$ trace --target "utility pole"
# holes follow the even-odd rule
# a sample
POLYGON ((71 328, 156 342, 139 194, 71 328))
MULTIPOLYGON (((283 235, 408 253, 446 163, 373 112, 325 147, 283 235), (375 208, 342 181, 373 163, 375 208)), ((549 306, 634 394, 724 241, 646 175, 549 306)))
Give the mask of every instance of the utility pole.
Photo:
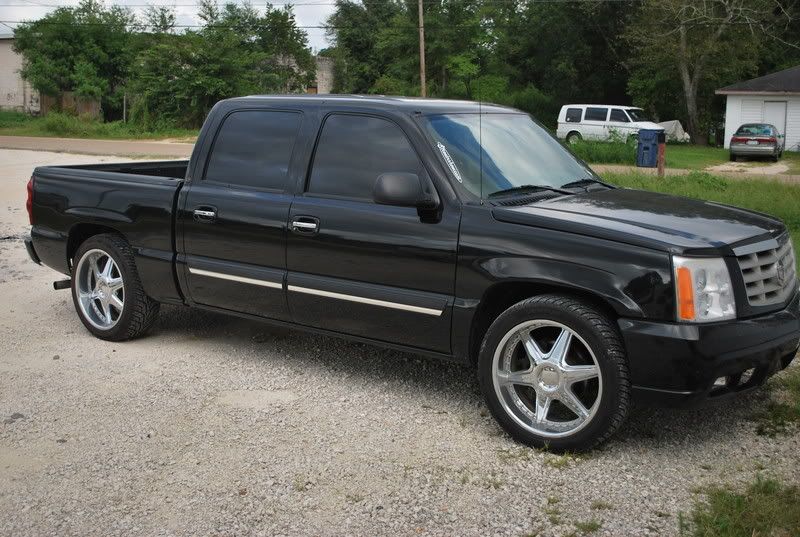
POLYGON ((426 97, 427 96, 426 85, 425 50, 424 20, 423 13, 423 0, 418 0, 419 31, 419 44, 420 66, 421 96, 426 97))

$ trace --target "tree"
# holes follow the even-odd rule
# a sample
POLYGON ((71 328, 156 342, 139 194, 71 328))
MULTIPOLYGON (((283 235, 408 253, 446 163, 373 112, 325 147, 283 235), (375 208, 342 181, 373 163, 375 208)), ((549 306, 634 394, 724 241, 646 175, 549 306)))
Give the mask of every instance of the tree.
POLYGON ((226 4, 220 7, 207 0, 200 3, 199 15, 205 25, 199 30, 176 35, 167 34, 143 49, 134 63, 131 87, 136 96, 131 118, 149 128, 160 122, 195 127, 200 125, 213 105, 220 100, 236 96, 258 93, 301 91, 314 74, 314 61, 308 48, 306 34, 297 26, 291 9, 274 9, 269 6, 263 16, 249 4, 226 4))
POLYGON ((63 92, 73 91, 79 97, 100 99, 105 117, 112 117, 118 113, 121 103, 121 87, 128 74, 128 70, 131 59, 130 36, 135 20, 129 10, 116 6, 108 8, 96 0, 83 0, 77 6, 58 8, 41 19, 21 25, 15 31, 14 49, 23 56, 21 74, 35 88, 45 95, 57 96, 63 92))
POLYGON ((712 2, 700 2, 693 0, 645 0, 633 23, 628 26, 627 37, 632 46, 632 79, 628 89, 640 100, 652 100, 663 88, 645 82, 654 79, 679 81, 687 129, 694 143, 705 145, 708 141, 709 111, 713 109, 713 89, 755 74, 759 61, 759 54, 765 40, 776 37, 781 24, 792 20, 788 10, 777 0, 716 0, 712 2))

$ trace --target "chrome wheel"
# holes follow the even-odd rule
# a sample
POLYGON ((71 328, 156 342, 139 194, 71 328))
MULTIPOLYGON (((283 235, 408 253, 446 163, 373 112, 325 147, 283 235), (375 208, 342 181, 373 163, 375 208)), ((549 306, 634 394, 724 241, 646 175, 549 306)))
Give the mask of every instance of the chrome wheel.
POLYGON ((602 377, 597 359, 588 344, 573 330, 558 322, 546 320, 532 320, 518 325, 506 333, 494 353, 492 371, 494 389, 501 405, 508 416, 529 432, 548 438, 557 438, 571 435, 586 426, 596 414, 602 397, 602 377))
POLYGON ((115 326, 119 320, 124 308, 125 290, 122 274, 119 268, 111 256, 103 250, 93 249, 86 252, 79 260, 75 271, 76 283, 77 301, 83 317, 93 326, 102 330, 107 330, 115 326))

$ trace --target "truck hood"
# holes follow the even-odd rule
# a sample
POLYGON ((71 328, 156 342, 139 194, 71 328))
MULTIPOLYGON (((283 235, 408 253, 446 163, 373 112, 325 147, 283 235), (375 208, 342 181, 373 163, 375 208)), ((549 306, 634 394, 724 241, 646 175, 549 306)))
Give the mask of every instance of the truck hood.
POLYGON ((733 255, 730 247, 756 239, 761 240, 780 234, 785 228, 781 221, 768 215, 711 202, 630 189, 611 189, 566 196, 530 205, 511 207, 497 207, 493 209, 494 217, 501 221, 565 231, 680 253, 733 255))

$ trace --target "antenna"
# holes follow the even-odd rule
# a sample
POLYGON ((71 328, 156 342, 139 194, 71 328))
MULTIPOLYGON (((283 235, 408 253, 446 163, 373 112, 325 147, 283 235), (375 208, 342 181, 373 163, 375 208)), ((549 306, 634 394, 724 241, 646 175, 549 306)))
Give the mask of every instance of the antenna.
POLYGON ((478 81, 478 93, 479 115, 479 167, 480 189, 480 200, 481 206, 484 202, 483 187, 483 169, 482 158, 483 154, 482 139, 482 99, 481 82, 479 76, 478 81))

